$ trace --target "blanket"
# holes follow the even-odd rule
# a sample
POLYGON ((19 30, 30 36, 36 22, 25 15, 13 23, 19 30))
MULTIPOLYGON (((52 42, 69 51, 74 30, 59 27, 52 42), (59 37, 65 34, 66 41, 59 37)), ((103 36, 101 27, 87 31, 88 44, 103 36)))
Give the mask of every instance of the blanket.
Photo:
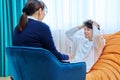
POLYGON ((98 60, 92 68, 90 72, 86 74, 86 80, 120 80, 120 31, 113 34, 105 35, 104 34, 105 41, 106 39, 106 44, 103 50, 102 54, 98 60))

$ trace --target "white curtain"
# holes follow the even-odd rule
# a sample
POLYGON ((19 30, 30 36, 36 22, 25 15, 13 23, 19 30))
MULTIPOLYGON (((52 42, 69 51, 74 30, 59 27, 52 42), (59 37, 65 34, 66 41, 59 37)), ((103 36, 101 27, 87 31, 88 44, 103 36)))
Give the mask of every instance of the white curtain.
POLYGON ((53 36, 57 49, 61 51, 62 52, 67 53, 71 52, 73 47, 70 41, 66 38, 65 31, 69 29, 78 25, 80 25, 85 21, 89 19, 95 20, 96 21, 100 24, 102 31, 104 34, 113 33, 120 30, 120 4, 119 6, 120 0, 43 0, 47 6, 48 8, 48 12, 44 20, 43 21, 49 25, 52 31, 53 36))

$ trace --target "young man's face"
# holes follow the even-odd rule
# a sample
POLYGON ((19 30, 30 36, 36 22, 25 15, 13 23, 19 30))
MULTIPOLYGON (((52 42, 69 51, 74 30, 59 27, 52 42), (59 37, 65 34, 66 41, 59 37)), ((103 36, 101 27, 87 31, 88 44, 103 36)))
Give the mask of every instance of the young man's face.
POLYGON ((94 31, 86 26, 84 26, 84 34, 85 38, 90 39, 88 40, 92 40, 93 32, 94 31))

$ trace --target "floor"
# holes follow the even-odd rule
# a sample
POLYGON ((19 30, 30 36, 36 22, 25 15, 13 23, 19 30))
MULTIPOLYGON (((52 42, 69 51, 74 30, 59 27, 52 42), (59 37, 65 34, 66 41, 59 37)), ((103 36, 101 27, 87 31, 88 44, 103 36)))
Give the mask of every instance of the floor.
POLYGON ((0 80, 11 80, 10 77, 0 77, 0 80))

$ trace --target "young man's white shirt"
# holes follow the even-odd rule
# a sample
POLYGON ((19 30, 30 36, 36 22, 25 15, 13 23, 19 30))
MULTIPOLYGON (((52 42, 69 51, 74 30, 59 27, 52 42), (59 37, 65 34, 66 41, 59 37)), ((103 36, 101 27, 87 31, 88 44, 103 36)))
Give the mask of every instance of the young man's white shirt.
POLYGON ((76 48, 76 51, 75 56, 71 61, 71 63, 82 62, 86 62, 87 68, 87 72, 89 72, 92 67, 98 59, 100 56, 102 52, 103 47, 104 49, 105 42, 105 38, 104 40, 103 36, 101 36, 100 32, 95 25, 94 27, 93 25, 93 39, 94 40, 90 41, 83 36, 85 35, 78 35, 80 36, 75 35, 76 32, 80 30, 79 29, 78 27, 73 28, 66 32, 66 34, 68 37, 74 44, 76 48))

